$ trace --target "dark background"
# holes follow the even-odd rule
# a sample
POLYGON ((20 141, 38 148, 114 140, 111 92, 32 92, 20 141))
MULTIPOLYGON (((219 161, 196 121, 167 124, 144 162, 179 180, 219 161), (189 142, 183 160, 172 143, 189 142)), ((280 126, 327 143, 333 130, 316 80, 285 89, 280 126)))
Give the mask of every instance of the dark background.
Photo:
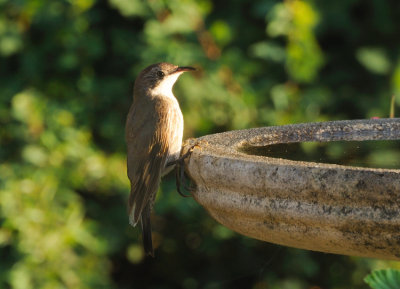
MULTIPOLYGON (((164 178, 154 211, 153 225, 156 259, 144 258, 139 229, 128 226, 126 203, 129 190, 125 160, 124 123, 132 97, 133 82, 140 70, 153 63, 162 61, 199 67, 196 73, 182 76, 174 90, 183 111, 185 122, 185 139, 228 130, 293 123, 389 116, 390 97, 396 95, 397 109, 400 99, 400 2, 394 0, 280 1, 265 0, 247 1, 174 0, 168 1, 102 0, 0 0, 0 288, 185 288, 189 289, 246 288, 300 289, 305 288, 368 288, 362 280, 373 268, 400 267, 400 263, 312 252, 275 245, 244 237, 218 224, 191 198, 182 198, 176 193, 173 176, 164 178)), ((378 166, 392 166, 391 161, 400 159, 398 144, 360 153, 361 162, 374 163, 378 166)), ((345 163, 349 155, 341 157, 341 146, 326 151, 338 163, 345 163)), ((319 151, 317 143, 304 146, 304 152, 312 155, 319 151)))

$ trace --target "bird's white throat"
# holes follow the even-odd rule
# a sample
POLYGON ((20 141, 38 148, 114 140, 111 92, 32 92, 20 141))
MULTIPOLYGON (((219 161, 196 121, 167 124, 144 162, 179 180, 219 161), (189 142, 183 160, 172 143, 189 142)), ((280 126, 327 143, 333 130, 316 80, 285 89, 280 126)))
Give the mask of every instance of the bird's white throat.
POLYGON ((152 89, 151 93, 156 96, 157 95, 161 95, 173 98, 175 98, 172 92, 173 85, 174 85, 178 78, 182 73, 183 72, 178 72, 174 73, 165 77, 159 84, 159 85, 152 89))

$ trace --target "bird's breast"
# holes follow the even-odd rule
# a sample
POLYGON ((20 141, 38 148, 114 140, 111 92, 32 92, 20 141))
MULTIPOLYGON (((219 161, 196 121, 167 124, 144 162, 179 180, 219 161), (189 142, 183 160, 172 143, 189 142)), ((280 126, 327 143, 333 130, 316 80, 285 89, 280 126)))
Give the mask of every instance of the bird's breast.
POLYGON ((170 106, 168 113, 168 123, 167 123, 169 135, 169 139, 167 163, 175 160, 179 157, 181 149, 182 143, 184 124, 183 120, 183 116, 178 104, 176 100, 176 104, 170 106))

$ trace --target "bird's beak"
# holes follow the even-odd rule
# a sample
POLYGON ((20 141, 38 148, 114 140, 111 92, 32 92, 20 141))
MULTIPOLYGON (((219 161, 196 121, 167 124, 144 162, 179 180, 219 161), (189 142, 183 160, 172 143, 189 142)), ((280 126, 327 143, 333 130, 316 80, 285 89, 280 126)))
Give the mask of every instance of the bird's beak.
POLYGON ((173 70, 171 74, 179 72, 193 71, 197 69, 194 68, 189 66, 180 66, 182 67, 177 67, 174 71, 173 70))

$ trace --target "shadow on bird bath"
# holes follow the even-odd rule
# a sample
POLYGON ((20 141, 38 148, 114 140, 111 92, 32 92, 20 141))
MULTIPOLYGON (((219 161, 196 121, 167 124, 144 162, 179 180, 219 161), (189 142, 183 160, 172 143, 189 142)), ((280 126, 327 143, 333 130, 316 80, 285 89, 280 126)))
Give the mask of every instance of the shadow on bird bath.
POLYGON ((380 119, 374 120, 339 121, 302 124, 234 131, 207 136, 188 142, 184 150, 196 142, 200 143, 186 162, 186 171, 197 186, 192 193, 194 197, 217 221, 233 230, 250 237, 278 244, 317 251, 349 255, 400 260, 400 142, 400 119, 380 119), (310 150, 314 146, 317 150, 310 150))

